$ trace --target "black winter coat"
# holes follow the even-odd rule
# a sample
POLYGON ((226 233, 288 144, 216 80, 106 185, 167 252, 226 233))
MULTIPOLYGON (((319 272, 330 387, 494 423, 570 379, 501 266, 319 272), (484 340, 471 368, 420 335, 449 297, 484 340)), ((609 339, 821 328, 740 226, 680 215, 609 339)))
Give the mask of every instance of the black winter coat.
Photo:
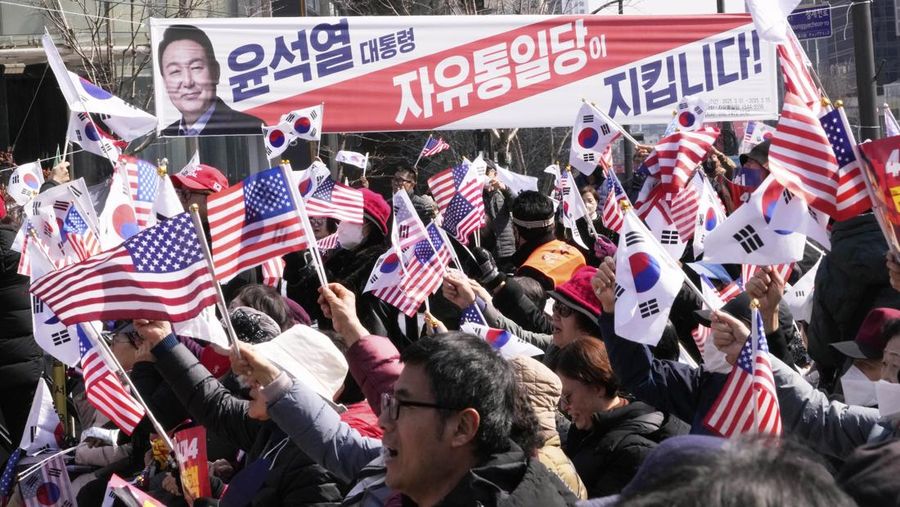
POLYGON ((248 414, 248 401, 236 398, 215 379, 187 348, 170 335, 165 341, 153 349, 159 371, 194 420, 206 427, 209 431, 228 436, 231 442, 247 452, 247 464, 267 455, 273 465, 261 489, 257 492, 252 503, 253 506, 340 506, 342 495, 335 477, 314 462, 290 441, 284 433, 271 422, 252 419, 248 414))
POLYGON ((816 275, 811 320, 808 332, 809 353, 822 369, 833 370, 840 366, 844 358, 829 345, 836 342, 854 339, 862 322, 870 309, 877 307, 900 308, 900 294, 890 286, 885 260, 887 248, 885 240, 873 215, 869 213, 843 222, 836 222, 832 230, 832 252, 823 258, 816 275))
POLYGON ((16 228, 4 223, 0 227, 0 378, 3 384, 4 393, 0 398, 0 412, 9 430, 14 446, 19 442, 25 425, 37 382, 43 371, 42 351, 33 338, 31 311, 30 278, 17 274, 20 253, 10 249, 16 235, 16 228))
MULTIPOLYGON (((491 456, 484 464, 470 470, 467 474, 448 495, 436 505, 441 507, 485 506, 524 507, 534 506, 551 507, 574 506, 578 500, 555 474, 551 472, 535 458, 528 458, 519 447, 511 443, 509 451, 491 456)), ((411 504, 408 499, 404 498, 403 506, 411 504)))
POLYGON ((588 491, 588 498, 617 494, 634 476, 642 462, 663 438, 689 432, 689 427, 677 418, 669 417, 642 402, 634 401, 627 405, 604 413, 593 414, 593 427, 587 431, 577 429, 574 424, 570 427, 564 450, 571 460, 588 491))

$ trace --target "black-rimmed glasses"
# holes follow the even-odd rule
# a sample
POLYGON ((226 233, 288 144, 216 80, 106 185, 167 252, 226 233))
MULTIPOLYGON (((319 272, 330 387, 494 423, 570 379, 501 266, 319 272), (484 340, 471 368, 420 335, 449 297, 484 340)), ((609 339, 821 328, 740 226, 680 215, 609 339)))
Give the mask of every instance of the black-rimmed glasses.
POLYGON ((392 393, 386 393, 388 392, 382 394, 381 405, 381 411, 389 416, 391 420, 396 421, 399 417, 401 407, 406 406, 425 408, 430 408, 440 410, 456 410, 458 409, 442 406, 437 404, 431 403, 397 399, 392 393))

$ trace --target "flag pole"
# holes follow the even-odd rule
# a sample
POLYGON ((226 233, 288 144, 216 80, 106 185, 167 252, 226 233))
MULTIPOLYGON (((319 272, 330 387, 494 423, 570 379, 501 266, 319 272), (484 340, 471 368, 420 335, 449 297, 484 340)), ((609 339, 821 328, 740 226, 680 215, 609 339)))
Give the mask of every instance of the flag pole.
POLYGON ((172 441, 167 434, 161 424, 152 413, 148 405, 144 400, 140 393, 122 366, 109 347, 100 335, 93 322, 87 322, 88 326, 83 326, 84 323, 79 323, 82 329, 86 330, 90 340, 96 342, 111 361, 116 370, 119 377, 124 377, 124 381, 131 390, 133 395, 146 411, 146 415, 157 432, 164 441, 168 447, 178 458, 178 454, 172 441))
POLYGON ((222 289, 216 277, 214 263, 201 221, 199 213, 199 206, 193 203, 190 207, 191 219, 207 264, 207 269, 209 274, 212 279, 216 294, 216 298, 217 306, 221 313, 225 322, 226 333, 232 349, 239 359, 241 357, 236 334, 232 325, 222 289))
POLYGON ((365 157, 364 165, 362 169, 362 176, 360 177, 364 178, 366 174, 366 170, 368 165, 369 156, 369 152, 366 152, 365 157))
POLYGON ((413 169, 416 170, 417 166, 419 162, 420 162, 422 157, 422 153, 424 152, 425 146, 427 146, 429 141, 432 139, 433 135, 431 133, 426 141, 425 145, 420 151, 415 163, 414 162, 413 169))
MULTIPOLYGON (((764 330, 759 330, 759 309, 760 303, 755 297, 750 301, 751 317, 753 320, 753 327, 756 327, 756 333, 751 332, 751 348, 753 360, 750 361, 752 374, 755 374, 756 366, 756 357, 758 353, 758 333, 764 333, 764 330)), ((757 433, 760 429, 760 422, 758 402, 758 395, 756 389, 751 388, 754 424, 757 433)))
POLYGON ((319 281, 322 287, 327 287, 328 283, 326 274, 324 270, 324 265, 308 216, 303 198, 301 197, 288 168, 288 162, 283 160, 280 167, 291 191, 291 195, 297 204, 296 209, 297 216, 305 235, 308 246, 319 281))
POLYGON ((320 158, 320 153, 324 126, 324 111, 325 103, 323 100, 321 103, 322 125, 319 131, 319 138, 317 141, 316 154, 316 158, 320 158))
POLYGON ((64 455, 86 444, 84 442, 77 445, 57 452, 39 461, 25 470, 17 474, 18 479, 20 482, 41 468, 46 463, 59 456, 64 455))
MULTIPOLYGON (((456 269, 462 273, 464 273, 454 247, 450 242, 445 230, 441 226, 437 226, 437 230, 442 237, 444 242, 447 246, 449 252, 456 269)), ((483 322, 487 323, 486 319, 475 301, 474 308, 482 321, 483 322)))
MULTIPOLYGON (((596 113, 608 123, 614 127, 622 136, 636 146, 643 146, 635 138, 620 125, 605 113, 598 108, 595 103, 591 102, 589 104, 596 113)), ((583 97, 582 102, 589 103, 583 97)))

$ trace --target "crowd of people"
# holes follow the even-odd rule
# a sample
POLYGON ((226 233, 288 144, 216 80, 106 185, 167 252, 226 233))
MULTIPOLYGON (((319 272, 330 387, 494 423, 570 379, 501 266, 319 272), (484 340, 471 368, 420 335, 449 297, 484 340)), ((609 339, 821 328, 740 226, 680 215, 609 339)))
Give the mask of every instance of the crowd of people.
MULTIPOLYGON (((392 208, 383 196, 365 187, 363 224, 312 217, 317 240, 336 233, 339 246, 321 255, 328 284, 321 286, 313 258, 304 251, 284 256, 283 291, 263 284, 260 267, 243 272, 223 287, 238 344, 231 349, 176 334, 170 322, 141 320, 108 322, 103 337, 166 432, 197 426, 205 427, 210 497, 193 498, 148 417, 127 437, 86 401, 79 369, 70 369, 65 389, 78 420, 71 482, 80 506, 102 505, 112 473, 124 477, 165 505, 531 506, 584 505, 600 506, 777 505, 809 506, 898 505, 900 485, 891 475, 900 467, 900 415, 881 412, 900 379, 900 259, 893 258, 872 213, 831 225, 831 250, 818 258, 821 245, 811 245, 786 280, 773 267, 760 267, 721 311, 710 312, 686 284, 672 306, 666 331, 656 347, 618 337, 615 330, 617 236, 599 218, 606 196, 600 171, 579 186, 589 215, 578 225, 587 247, 577 244, 560 224, 552 199, 537 191, 511 192, 488 164, 483 193, 486 217, 478 247, 451 242, 461 261, 460 269, 447 269, 440 289, 414 318, 364 290, 377 260, 390 246, 392 208), (748 434, 725 439, 704 423, 750 333, 752 300, 756 300, 767 338, 783 428, 781 438, 748 434), (505 358, 485 340, 458 330, 461 313, 474 305, 490 325, 540 349, 539 356, 505 358), (798 279, 818 261, 811 317, 797 321, 783 299, 786 284, 798 279), (706 364, 693 334, 700 324, 712 328, 710 346, 724 353, 725 365, 706 364)), ((0 228, 0 376, 4 390, 0 403, 8 452, 22 436, 38 379, 45 374, 45 354, 32 339, 29 279, 16 273, 20 254, 11 247, 22 218, 9 201, 0 228)), ((743 169, 715 149, 702 165, 729 213, 738 207, 746 190, 733 183, 735 170, 767 172, 767 142, 740 158, 743 169)), ((205 200, 230 184, 218 169, 204 166, 171 177, 184 207, 198 203, 205 224, 205 200)), ((434 199, 423 194, 416 169, 401 167, 394 172, 393 192, 406 192, 425 224, 439 215, 434 199)), ((47 173, 47 188, 69 179, 65 164, 47 173)), ((637 178, 625 184, 632 194, 641 187, 637 178)), ((742 267, 725 265, 737 279, 742 267)), ((690 247, 681 262, 693 261, 690 247)), ((637 163, 650 151, 638 149, 637 163)))

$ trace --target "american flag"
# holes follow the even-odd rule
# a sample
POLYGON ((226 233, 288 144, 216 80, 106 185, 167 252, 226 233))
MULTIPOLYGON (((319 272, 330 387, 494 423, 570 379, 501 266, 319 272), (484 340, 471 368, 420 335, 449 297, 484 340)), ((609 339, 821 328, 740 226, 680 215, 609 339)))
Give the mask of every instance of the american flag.
POLYGON ((307 178, 300 182, 299 187, 301 195, 304 199, 308 216, 326 217, 357 224, 363 224, 363 214, 364 200, 362 192, 358 190, 334 181, 327 167, 318 162, 314 162, 308 171, 307 178))
POLYGON ((99 241, 97 237, 88 225, 85 218, 78 211, 74 202, 70 206, 63 221, 62 228, 63 241, 69 246, 80 261, 83 261, 101 251, 99 241))
MULTIPOLYGON (((742 264, 742 277, 741 284, 744 285, 749 281, 760 268, 758 265, 746 264, 742 264)), ((777 272, 786 283, 791 274, 793 269, 793 263, 786 263, 772 266, 775 272, 777 272)))
POLYGON ((397 308, 406 315, 411 317, 416 315, 423 301, 419 301, 406 295, 405 291, 398 285, 374 289, 372 293, 377 297, 397 308))
POLYGON ((442 227, 464 244, 468 243, 468 236, 480 228, 485 215, 484 210, 484 202, 482 194, 483 185, 475 169, 470 165, 464 163, 443 171, 428 179, 429 187, 443 215, 443 222, 442 227))
POLYGON ((63 455, 56 455, 41 465, 39 469, 20 479, 19 487, 25 507, 76 507, 76 501, 64 459, 63 455))
POLYGON ((153 206, 159 194, 161 178, 155 165, 132 156, 120 155, 118 162, 119 166, 123 168, 131 193, 137 224, 140 229, 147 227, 153 216, 153 206))
POLYGON ((603 208, 602 217, 603 224, 612 231, 619 232, 624 222, 624 219, 620 204, 623 200, 627 201, 628 197, 615 175, 609 170, 606 182, 606 188, 608 195, 603 208))
POLYGON ((317 240, 317 245, 320 251, 326 251, 341 247, 340 246, 337 233, 334 233, 321 239, 317 240))
POLYGON ((285 262, 281 257, 274 257, 269 259, 262 264, 262 268, 263 284, 268 286, 277 288, 279 283, 283 277, 285 262))
POLYGON ((291 179, 283 167, 275 167, 248 176, 243 181, 209 197, 208 202, 209 229, 212 240, 212 252, 217 279, 225 281, 242 271, 260 265, 268 259, 306 248, 307 242, 299 217, 297 205, 290 187, 291 179))
POLYGON ((487 323, 484 319, 482 315, 474 303, 462 310, 460 318, 460 324, 468 323, 472 323, 480 325, 487 326, 487 323))
POLYGON ((94 320, 144 319, 176 322, 193 318, 204 308, 216 303, 215 289, 202 253, 201 247, 190 216, 184 213, 137 234, 115 248, 41 277, 32 284, 31 292, 51 308, 59 319, 67 325, 94 320))
POLYGON ((704 423, 709 429, 725 437, 751 432, 765 434, 780 435, 782 429, 780 411, 770 362, 768 356, 768 348, 761 316, 757 309, 752 309, 753 329, 745 343, 731 372, 716 401, 705 418, 704 423))
POLYGON ((702 180, 700 190, 693 184, 687 186, 679 191, 673 198, 669 205, 668 215, 677 230, 682 241, 687 241, 693 236, 698 212, 700 205, 700 191, 702 191, 702 180))
POLYGON ((125 388, 117 376, 109 369, 103 356, 99 349, 86 334, 79 324, 78 329, 82 359, 81 359, 86 395, 89 402, 127 434, 130 435, 143 417, 145 412, 143 407, 137 402, 125 388))
POLYGON ((450 145, 444 141, 441 137, 435 139, 431 136, 429 136, 420 154, 420 157, 430 157, 448 149, 450 149, 450 145))
POLYGON ((391 236, 392 242, 398 251, 404 252, 409 248, 428 238, 425 227, 415 211, 411 201, 407 193, 403 191, 395 193, 392 199, 394 226, 391 236))
POLYGON ((809 71, 809 60, 790 26, 788 32, 788 42, 777 46, 778 53, 784 78, 786 94, 791 93, 799 97, 801 103, 808 105, 819 102, 821 95, 809 71))
POLYGON ((653 176, 660 177, 660 184, 655 190, 658 194, 658 198, 668 199, 680 189, 685 187, 693 172, 710 150, 719 134, 719 129, 711 127, 704 127, 696 131, 691 132, 679 131, 662 138, 642 165, 653 176))
POLYGON ((856 151, 856 142, 848 123, 844 109, 840 108, 828 113, 819 119, 823 127, 834 152, 838 165, 838 184, 835 214, 831 216, 839 221, 849 220, 871 208, 871 200, 868 195, 866 188, 865 178, 858 153, 856 151))
MULTIPOLYGON (((773 176, 783 185, 796 194, 805 198, 809 205, 831 216, 835 216, 838 187, 838 162, 823 126, 816 114, 819 104, 812 104, 815 111, 801 101, 800 97, 792 93, 786 93, 784 100, 784 106, 774 135, 771 141, 769 156, 769 168, 773 176)), ((823 118, 832 118, 827 115, 823 118)))
POLYGON ((407 296, 421 303, 430 295, 439 288, 442 283, 443 276, 450 261, 449 247, 444 241, 436 225, 432 222, 427 228, 427 238, 419 241, 412 249, 413 254, 406 267, 400 287, 406 292, 407 296))
POLYGON ((6 505, 15 482, 15 472, 17 464, 24 454, 24 452, 20 447, 12 452, 10 455, 0 478, 0 502, 2 505, 6 505))

